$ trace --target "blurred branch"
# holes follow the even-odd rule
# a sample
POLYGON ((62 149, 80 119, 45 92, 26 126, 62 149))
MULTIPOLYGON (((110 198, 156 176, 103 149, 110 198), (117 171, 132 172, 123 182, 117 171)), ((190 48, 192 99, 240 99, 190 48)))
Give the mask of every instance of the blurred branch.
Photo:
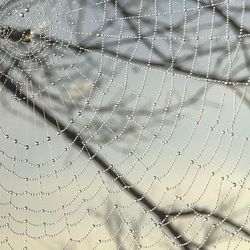
POLYGON ((179 232, 180 231, 168 222, 167 218, 167 214, 157 209, 157 205, 153 204, 153 202, 142 193, 138 190, 116 170, 89 146, 83 140, 78 132, 76 132, 69 127, 63 124, 60 119, 56 118, 48 111, 45 108, 41 107, 28 98, 7 75, 8 70, 0 75, 0 81, 3 86, 13 95, 20 100, 21 103, 35 111, 42 119, 44 119, 51 125, 55 128, 60 131, 60 133, 73 143, 74 146, 80 149, 100 167, 109 177, 113 178, 120 187, 126 192, 133 197, 140 203, 156 216, 159 221, 166 221, 166 225, 165 228, 170 232, 181 248, 186 250, 190 250, 195 243, 191 242, 183 235, 179 232))
MULTIPOLYGON (((114 22, 108 22, 105 27, 103 26, 101 31, 97 28, 90 36, 75 44, 73 42, 54 37, 50 37, 45 34, 34 34, 31 29, 19 29, 12 27, 0 27, 0 38, 9 40, 14 43, 21 43, 22 46, 26 46, 34 41, 43 41, 50 49, 56 53, 60 52, 58 48, 64 48, 78 55, 85 55, 91 52, 103 53, 115 59, 125 60, 124 61, 142 65, 146 67, 156 67, 165 71, 171 72, 175 71, 198 80, 212 81, 215 83, 226 83, 231 89, 235 84, 247 87, 248 77, 243 77, 229 80, 214 73, 209 75, 204 71, 189 69, 182 64, 193 59, 193 50, 177 60, 165 54, 161 47, 154 44, 155 33, 162 34, 169 32, 174 28, 176 32, 181 33, 182 20, 171 28, 170 25, 159 22, 161 28, 150 33, 140 33, 136 23, 133 18, 126 18, 132 15, 119 1, 111 0, 109 2, 123 17, 131 32, 135 35, 136 39, 124 39, 118 42, 126 45, 136 41, 141 43, 160 59, 145 59, 141 57, 133 57, 121 51, 117 52, 113 47, 118 41, 108 41, 105 47, 98 41, 94 38, 104 35, 97 32, 101 32, 114 22), (151 35, 151 39, 147 39, 151 35)), ((57 130, 76 147, 79 149, 110 177, 126 192, 153 214, 162 225, 172 236, 182 249, 189 250, 194 248, 205 249, 206 245, 202 246, 195 242, 191 241, 182 233, 180 229, 171 223, 170 218, 175 216, 184 217, 199 215, 208 215, 217 220, 224 223, 230 227, 235 229, 246 236, 250 238, 250 231, 230 218, 203 208, 194 208, 189 211, 176 211, 168 213, 164 210, 159 208, 153 201, 135 187, 115 169, 91 147, 87 145, 82 135, 56 117, 48 110, 38 104, 26 94, 22 90, 18 83, 9 77, 9 70, 5 70, 0 76, 0 81, 3 87, 8 91, 23 104, 32 110, 53 127, 57 130)), ((208 5, 203 1, 198 1, 202 6, 210 11, 215 11, 224 21, 229 23, 238 37, 237 39, 242 40, 241 46, 245 57, 246 66, 250 66, 250 61, 248 57, 248 47, 243 40, 245 35, 249 35, 249 31, 246 27, 242 27, 229 15, 225 14, 223 10, 217 6, 208 5)), ((29 60, 34 59, 43 69, 49 79, 51 71, 48 70, 45 60, 37 52, 26 55, 29 60)), ((16 61, 15 67, 22 72, 26 80, 30 82, 32 86, 38 88, 39 84, 29 74, 25 74, 24 67, 21 62, 16 61)), ((199 101, 199 97, 205 92, 202 87, 183 103, 184 106, 192 105, 199 101)), ((96 110, 103 113, 110 113, 113 109, 112 103, 101 107, 91 107, 87 106, 85 112, 92 112, 96 110)), ((42 97, 49 98, 53 98, 53 101, 60 103, 61 99, 55 94, 45 91, 42 97)), ((131 109, 121 106, 116 115, 125 116, 130 114, 131 109)), ((224 59, 223 46, 216 46, 213 51, 222 52, 221 57, 218 57, 217 64, 221 64, 224 59)), ((140 17, 142 22, 154 26, 155 20, 140 17)), ((139 116, 147 116, 150 112, 145 108, 140 110, 136 114, 139 116)), ((203 47, 200 51, 200 56, 209 54, 210 50, 203 47)), ((160 108, 154 110, 154 116, 161 115, 165 110, 160 108)), ((73 105, 77 107, 77 104, 72 104, 66 101, 65 103, 70 112, 73 105)), ((172 105, 170 112, 178 109, 180 105, 172 105)), ((190 50, 195 48, 192 43, 188 44, 190 50)), ((241 91, 236 91, 237 96, 241 97, 241 91)), ((231 44, 235 45, 240 41, 236 41, 231 44)), ((249 99, 244 99, 249 105, 249 99)), ((78 28, 81 23, 78 19, 78 28)), ((66 65, 61 65, 57 67, 63 67, 66 65)), ((235 7, 233 11, 238 11, 235 7)), ((193 0, 194 4, 198 2, 193 0)), ((247 7, 244 11, 248 11, 247 7)), ((120 238, 118 242, 120 245, 120 238)))

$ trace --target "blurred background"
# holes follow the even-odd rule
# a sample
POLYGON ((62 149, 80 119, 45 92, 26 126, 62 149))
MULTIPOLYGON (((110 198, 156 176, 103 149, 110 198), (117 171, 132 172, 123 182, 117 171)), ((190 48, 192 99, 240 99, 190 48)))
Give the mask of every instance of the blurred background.
POLYGON ((0 30, 0 191, 0 249, 123 249, 248 249, 250 240, 249 209, 250 95, 249 91, 250 49, 249 34, 250 4, 246 1, 185 0, 181 1, 149 0, 77 0, 71 1, 41 0, 0 0, 1 17, 0 30))

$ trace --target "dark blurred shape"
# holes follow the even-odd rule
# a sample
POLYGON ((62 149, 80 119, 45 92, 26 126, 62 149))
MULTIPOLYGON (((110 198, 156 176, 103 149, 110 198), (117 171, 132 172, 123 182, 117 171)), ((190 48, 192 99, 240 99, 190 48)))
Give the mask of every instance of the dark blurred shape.
POLYGON ((3 39, 7 39, 12 41, 13 42, 29 43, 31 42, 33 37, 33 31, 32 33, 31 29, 19 30, 14 28, 8 27, 4 27, 0 28, 0 37, 3 39))

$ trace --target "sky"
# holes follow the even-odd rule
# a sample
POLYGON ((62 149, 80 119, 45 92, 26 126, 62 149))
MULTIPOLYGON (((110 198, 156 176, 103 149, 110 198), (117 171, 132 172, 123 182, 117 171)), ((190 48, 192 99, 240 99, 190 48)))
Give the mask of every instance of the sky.
MULTIPOLYGON (((146 68, 133 63, 128 64, 122 60, 117 61, 97 51, 89 51, 90 57, 81 64, 75 64, 69 69, 64 65, 59 66, 58 74, 65 74, 67 78, 63 81, 58 77, 42 78, 44 72, 36 64, 26 65, 35 77, 40 80, 41 88, 34 100, 65 122, 71 115, 77 122, 72 124, 68 122, 68 126, 82 133, 90 145, 117 170, 120 174, 160 207, 172 211, 186 208, 187 204, 222 212, 243 224, 244 220, 248 219, 249 165, 249 127, 250 119, 246 98, 248 94, 246 88, 243 100, 236 94, 235 90, 244 92, 244 87, 231 88, 223 85, 190 78, 177 73, 173 75, 166 69, 146 68), (40 93, 44 88, 61 93, 61 107, 66 110, 64 103, 69 96, 72 102, 76 95, 70 97, 68 91, 71 81, 82 99, 77 100, 85 113, 79 118, 75 116, 75 111, 66 115, 56 108, 53 98, 43 101, 40 93), (109 105, 113 107, 120 99, 124 101, 125 107, 135 111, 134 117, 121 116, 115 119, 113 113, 86 113, 86 99, 91 81, 100 83, 90 105, 94 107, 109 105), (198 101, 189 106, 181 104, 203 87, 198 101), (101 138, 108 130, 112 136, 106 141, 97 143, 91 136, 94 131, 94 138, 101 138), (83 68, 93 58, 97 64, 92 73, 83 68), (166 105, 170 105, 170 110, 155 117, 156 110, 164 109, 166 105), (133 125, 136 129, 132 134, 126 135, 125 128, 133 125), (144 116, 139 116, 139 110, 153 110, 144 116), (52 78, 56 78, 56 85, 51 84, 52 78), (97 73, 106 66, 100 77, 97 73), (91 128, 84 128, 88 120, 91 128), (101 124, 100 130, 96 129, 95 124, 101 124), (73 77, 72 70, 76 72, 77 79, 73 77), (88 88, 79 88, 86 83, 88 88), (105 73, 107 68, 112 73, 105 73), (223 204, 228 205, 219 210, 223 204)), ((163 248, 173 240, 167 242, 169 235, 162 235, 161 230, 155 226, 156 220, 151 212, 143 215, 144 209, 129 196, 111 179, 91 161, 45 121, 25 106, 14 100, 6 91, 1 91, 2 101, 0 126, 1 132, 0 150, 4 153, 1 156, 1 192, 1 225, 8 223, 19 236, 5 228, 1 228, 0 241, 4 241, 6 236, 14 249, 26 246, 30 249, 68 249, 88 247, 88 249, 115 249, 113 238, 119 235, 127 247, 132 244, 155 249, 163 248), (53 236, 40 239, 31 239, 45 233, 53 236), (138 234, 142 238, 138 241, 132 237, 138 234), (5 191, 13 190, 14 194, 5 191), (76 241, 82 239, 81 244, 76 241)), ((13 12, 13 18, 7 19, 6 23, 23 27, 33 25, 35 31, 75 41, 66 23, 75 18, 74 14, 85 13, 86 7, 65 12, 65 6, 47 1, 43 2, 33 3, 24 18, 19 15, 27 6, 23 4, 13 12), (56 16, 55 12, 66 14, 56 16)), ((205 228, 211 228, 212 220, 205 221, 198 219, 184 221, 178 217, 173 220, 182 229, 187 229, 186 234, 200 239, 205 228)), ((90 25, 92 19, 103 19, 102 15, 90 9, 86 16, 82 36, 86 37, 96 28, 96 24, 90 25)), ((138 56, 142 55, 149 59, 151 53, 142 46, 129 48, 125 46, 118 52, 126 51, 130 56, 135 49, 138 56)), ((22 53, 27 53, 20 47, 2 40, 2 46, 23 60, 22 53)), ((45 48, 45 55, 53 61, 52 66, 65 62, 61 54, 56 61, 49 49, 45 48)), ((226 234, 228 228, 224 224, 217 226, 219 232, 218 237, 226 234)), ((103 42, 109 40, 114 30, 110 29, 100 38, 103 42)), ((229 239, 224 243, 216 243, 218 249, 223 249, 231 243, 229 239)), ((122 31, 122 21, 116 26, 114 38, 122 31)), ((41 44, 32 43, 28 48, 32 51, 41 48, 41 44)), ((208 61, 204 60, 197 68, 206 70, 208 61)), ((240 238, 232 237, 232 245, 240 238)), ((2 242, 3 249, 9 249, 8 245, 2 242)), ((29 94, 29 88, 26 82, 24 88, 29 94)), ((239 250, 247 247, 240 243, 239 250)), ((63 46, 62 52, 67 54, 67 49, 63 46)), ((222 33, 221 42, 226 42, 222 33)), ((164 44, 156 39, 156 44, 164 44)), ((222 76, 226 72, 217 72, 222 76)), ((118 111, 124 108, 121 104, 118 111)), ((79 56, 80 61, 85 56, 79 56)), ((170 249, 178 249, 174 246, 170 249)))

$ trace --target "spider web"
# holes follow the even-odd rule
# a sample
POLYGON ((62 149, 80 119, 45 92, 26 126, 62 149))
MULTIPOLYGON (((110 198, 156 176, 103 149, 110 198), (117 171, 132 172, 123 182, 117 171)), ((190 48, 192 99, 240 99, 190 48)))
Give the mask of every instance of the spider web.
POLYGON ((192 0, 174 1, 155 0, 59 1, 52 0, 14 1, 1 1, 0 50, 1 113, 0 128, 0 175, 0 249, 209 249, 213 247, 221 249, 244 249, 249 248, 249 167, 249 64, 248 24, 250 7, 246 1, 196 1, 192 0))

